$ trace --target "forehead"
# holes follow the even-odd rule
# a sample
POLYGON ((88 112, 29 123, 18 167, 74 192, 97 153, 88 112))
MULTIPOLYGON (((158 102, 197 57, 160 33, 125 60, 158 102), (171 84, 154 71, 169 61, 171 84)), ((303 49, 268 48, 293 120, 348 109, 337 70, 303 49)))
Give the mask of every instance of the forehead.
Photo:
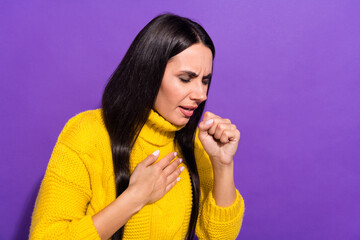
POLYGON ((212 72, 212 65, 213 61, 212 57, 212 53, 210 49, 201 43, 197 43, 192 45, 183 51, 171 58, 168 63, 167 68, 171 68, 174 71, 185 70, 192 71, 198 74, 206 75, 212 72))

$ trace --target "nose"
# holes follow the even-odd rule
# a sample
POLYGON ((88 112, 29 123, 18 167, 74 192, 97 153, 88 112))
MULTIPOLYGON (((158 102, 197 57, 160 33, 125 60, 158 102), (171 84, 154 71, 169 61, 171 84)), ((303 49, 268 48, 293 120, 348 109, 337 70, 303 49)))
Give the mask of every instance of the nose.
POLYGON ((194 83, 191 90, 190 98, 198 103, 200 103, 206 100, 207 98, 207 93, 208 85, 204 85, 201 80, 195 79, 197 80, 192 82, 194 83))

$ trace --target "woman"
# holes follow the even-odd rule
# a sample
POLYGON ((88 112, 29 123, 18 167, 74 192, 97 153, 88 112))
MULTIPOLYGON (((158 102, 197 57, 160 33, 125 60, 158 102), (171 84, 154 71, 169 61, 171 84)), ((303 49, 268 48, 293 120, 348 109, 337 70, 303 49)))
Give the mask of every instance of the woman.
POLYGON ((235 239, 240 229, 244 208, 243 198, 235 188, 233 174, 233 157, 237 149, 240 133, 230 121, 209 112, 205 112, 202 123, 198 124, 202 115, 211 80, 213 59, 215 51, 211 39, 200 25, 188 19, 166 13, 155 18, 142 29, 135 39, 105 88, 102 101, 102 108, 81 113, 71 119, 66 125, 60 135, 52 155, 35 204, 30 233, 30 239, 133 239, 192 239, 195 233, 201 239, 235 239))

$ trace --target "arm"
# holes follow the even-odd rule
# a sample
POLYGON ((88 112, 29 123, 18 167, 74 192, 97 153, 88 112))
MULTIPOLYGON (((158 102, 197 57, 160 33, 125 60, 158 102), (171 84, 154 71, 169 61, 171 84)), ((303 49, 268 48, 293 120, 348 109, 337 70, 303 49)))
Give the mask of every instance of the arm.
POLYGON ((228 240, 236 238, 240 230, 242 223, 244 211, 244 201, 239 192, 235 188, 235 200, 229 205, 225 206, 219 206, 214 194, 215 188, 214 173, 210 159, 204 150, 201 149, 197 152, 203 151, 203 153, 197 155, 203 155, 197 159, 198 168, 201 186, 200 210, 196 229, 196 234, 200 240, 224 239, 228 240))
POLYGON ((57 143, 52 154, 50 161, 39 191, 35 205, 34 211, 32 217, 32 221, 29 239, 100 239, 90 217, 85 215, 87 207, 92 195, 88 173, 83 163, 75 151, 60 143, 57 143))
POLYGON ((135 192, 128 189, 126 189, 118 198, 107 206, 102 210, 94 215, 92 218, 94 225, 101 239, 108 239, 119 229, 136 213, 144 206, 139 202, 135 192))
POLYGON ((223 119, 209 112, 205 113, 203 121, 199 125, 199 131, 197 132, 196 145, 199 149, 195 152, 197 161, 201 187, 201 203, 202 207, 200 210, 197 232, 196 232, 200 239, 235 239, 241 227, 244 210, 244 203, 242 197, 235 188, 233 170, 233 158, 237 149, 240 133, 232 123, 227 119, 223 119), (204 123, 208 120, 208 125, 204 123))
POLYGON ((214 198, 217 205, 221 207, 226 207, 230 206, 235 202, 236 198, 236 190, 234 180, 233 167, 233 163, 231 163, 230 166, 224 167, 220 169, 219 168, 213 169, 214 182, 213 187, 212 193, 214 198))
POLYGON ((108 239, 121 227, 129 220, 131 216, 141 209, 144 205, 155 201, 159 199, 164 195, 174 186, 181 171, 177 168, 180 163, 180 159, 170 162, 175 157, 173 152, 169 154, 158 162, 153 164, 159 156, 152 154, 139 164, 134 171, 130 179, 129 187, 114 201, 93 216, 86 215, 86 210, 92 196, 89 173, 79 154, 60 142, 55 147, 51 158, 35 204, 30 232, 30 239, 108 239))
POLYGON ((181 159, 176 159, 171 164, 171 160, 177 155, 172 152, 158 162, 154 163, 158 157, 159 152, 156 151, 150 155, 136 167, 130 179, 129 186, 117 199, 102 210, 93 216, 94 225, 102 239, 108 239, 120 228, 137 212, 147 204, 153 203, 161 198, 179 181, 178 177, 182 170, 177 168, 181 162, 181 159))
MULTIPOLYGON (((69 120, 62 131, 55 146, 39 191, 33 213, 29 239, 108 239, 121 227, 127 222, 129 218, 146 204, 156 201, 166 194, 176 183, 181 170, 177 168, 181 161, 181 159, 171 160, 175 157, 174 153, 170 153, 156 163, 154 163, 159 156, 158 152, 151 154, 136 167, 131 176, 129 186, 118 198, 93 216, 88 214, 88 206, 93 196, 91 181, 93 179, 94 169, 98 164, 94 164, 87 160, 93 151, 100 151, 92 146, 107 144, 108 134, 102 123, 99 119, 98 112, 92 111, 87 111, 76 116, 69 120)), ((113 161, 109 159, 105 161, 113 161)))

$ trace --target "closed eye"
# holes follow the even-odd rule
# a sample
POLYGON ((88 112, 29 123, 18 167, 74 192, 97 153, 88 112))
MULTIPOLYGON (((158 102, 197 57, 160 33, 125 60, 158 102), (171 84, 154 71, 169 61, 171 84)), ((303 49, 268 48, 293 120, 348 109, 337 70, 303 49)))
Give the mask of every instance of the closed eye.
POLYGON ((180 77, 179 79, 183 82, 190 82, 191 79, 185 79, 180 77))
MULTIPOLYGON (((179 79, 183 82, 187 83, 191 81, 191 79, 198 77, 199 76, 195 73, 190 71, 183 71, 181 72, 185 74, 181 74, 183 75, 179 76, 179 79)), ((203 76, 202 81, 202 82, 204 85, 208 85, 211 79, 212 75, 211 73, 205 76, 203 76)))
POLYGON ((211 79, 203 79, 202 83, 205 85, 208 85, 210 80, 211 79))
MULTIPOLYGON (((179 78, 181 81, 187 83, 191 81, 191 77, 190 79, 179 78)), ((208 85, 210 80, 209 79, 205 79, 202 81, 203 85, 208 85)))

